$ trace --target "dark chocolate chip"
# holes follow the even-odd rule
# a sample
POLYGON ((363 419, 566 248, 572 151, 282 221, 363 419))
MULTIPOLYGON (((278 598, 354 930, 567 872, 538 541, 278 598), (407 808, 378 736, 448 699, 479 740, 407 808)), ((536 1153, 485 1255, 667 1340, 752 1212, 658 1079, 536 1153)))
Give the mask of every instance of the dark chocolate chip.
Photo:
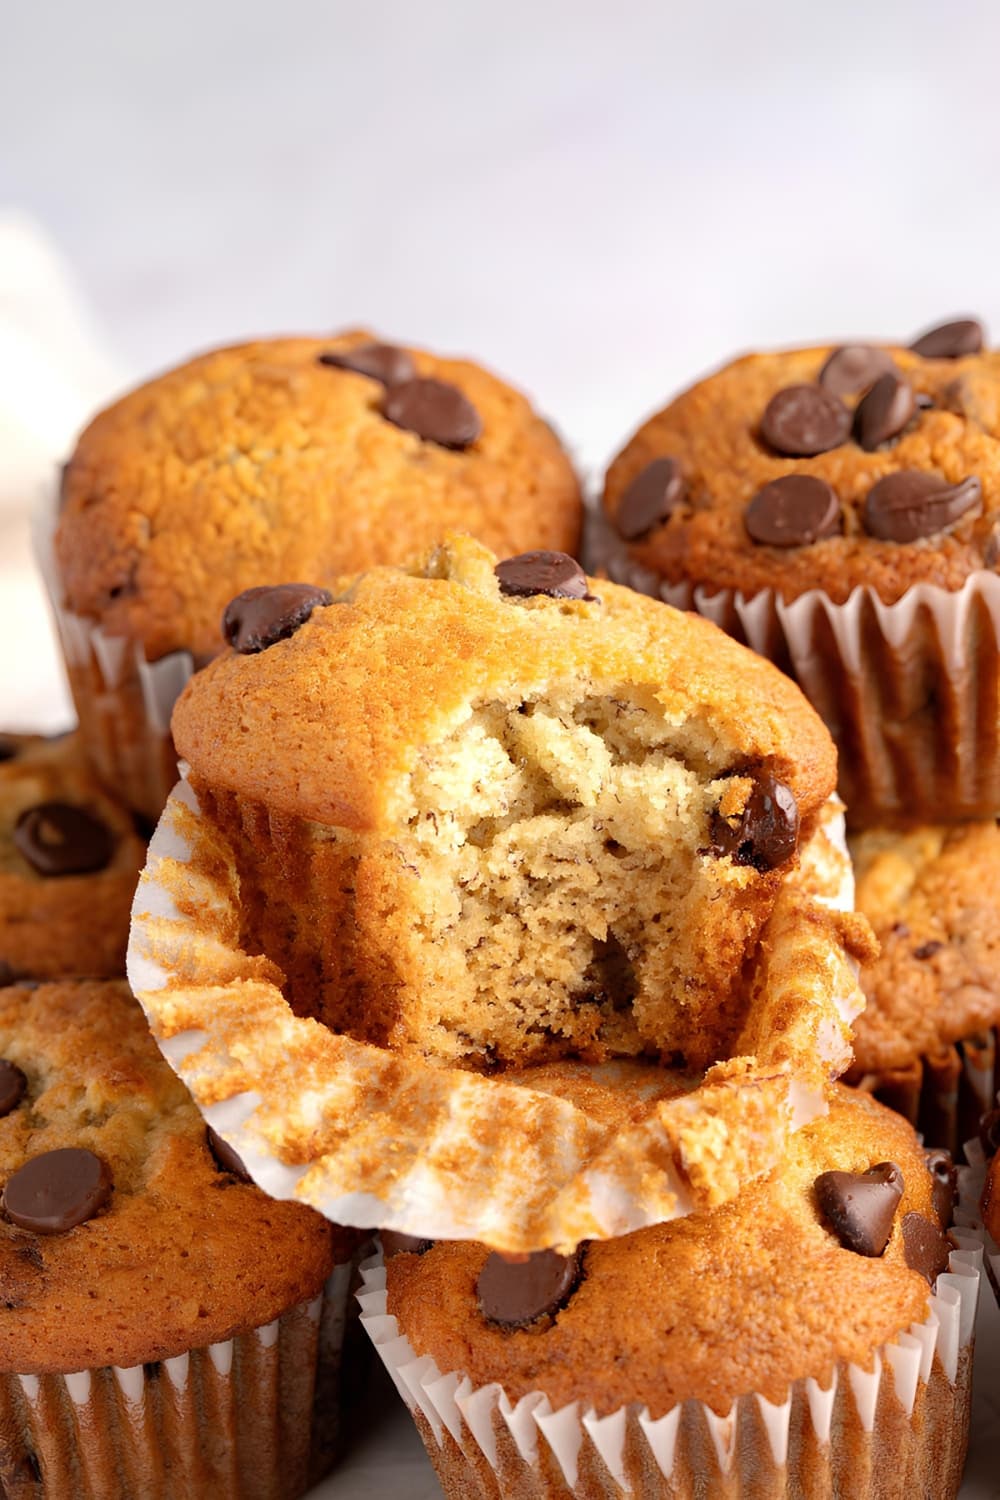
POLYGON ((909 345, 911 351, 926 358, 943 359, 953 359, 980 352, 984 342, 984 332, 982 324, 977 319, 959 319, 938 325, 926 331, 909 345))
POLYGON ((979 1124, 979 1136, 987 1156, 993 1156, 1000 1148, 1000 1108, 995 1108, 982 1115, 979 1124))
POLYGON ((932 1286, 938 1275, 948 1269, 951 1246, 946 1235, 930 1220, 917 1212, 910 1212, 904 1216, 901 1227, 905 1260, 909 1268, 920 1273, 932 1286))
POLYGON ((382 404, 383 415, 396 426, 413 433, 422 439, 450 449, 465 449, 475 442, 482 430, 481 418, 473 404, 454 385, 431 378, 414 378, 387 389, 382 404))
POLYGON ((758 544, 787 548, 808 545, 822 538, 834 535, 840 530, 841 516, 839 500, 833 488, 820 477, 802 474, 792 474, 776 479, 763 487, 748 504, 744 516, 744 524, 751 539, 758 544))
POLYGON ((932 957, 938 952, 942 950, 945 946, 944 942, 937 940, 931 940, 919 946, 913 950, 913 957, 918 960, 926 960, 932 957))
POLYGON ((686 488, 679 462, 670 456, 653 460, 630 483, 623 494, 615 518, 617 532, 626 541, 636 540, 667 520, 684 497, 686 488))
POLYGON ((241 654, 255 654, 294 634, 308 619, 315 608, 332 604, 332 596, 326 589, 303 583, 291 583, 251 588, 236 596, 227 606, 222 619, 222 633, 228 644, 241 654))
POLYGON ((544 595, 550 597, 593 601, 587 577, 580 565, 567 554, 555 551, 540 550, 523 553, 496 564, 495 572, 503 595, 517 597, 544 595))
POLYGON ((880 376, 860 402, 855 413, 855 431, 859 445, 866 451, 873 451, 898 436, 910 422, 916 410, 916 399, 912 388, 902 376, 891 371, 880 376))
POLYGON ((206 1142, 213 1158, 220 1171, 233 1176, 246 1183, 253 1181, 240 1156, 209 1124, 206 1128, 206 1142))
POLYGON ((839 347, 831 352, 819 373, 818 383, 833 395, 838 397, 855 394, 869 388, 879 376, 894 369, 894 361, 888 350, 865 344, 853 344, 839 347))
POLYGON ((26 1076, 20 1068, 6 1059, 0 1059, 0 1118, 9 1114, 18 1106, 24 1096, 27 1086, 26 1076))
POLYGON ((924 1151, 926 1163, 932 1179, 932 1193, 933 1205, 942 1227, 947 1228, 952 1222, 957 1189, 957 1172, 950 1152, 943 1148, 937 1148, 924 1151))
POLYGON ((865 501, 863 521, 866 531, 877 539, 901 543, 906 543, 938 533, 957 521, 981 500, 981 484, 977 476, 970 476, 954 485, 949 485, 937 475, 918 470, 902 470, 885 476, 874 484, 865 501))
POLYGON ((891 1237, 895 1214, 905 1189, 901 1169, 892 1162, 882 1162, 860 1174, 841 1171, 827 1171, 816 1178, 815 1187, 818 1206, 834 1230, 844 1248, 867 1257, 881 1257, 891 1237))
POLYGON ((84 809, 67 803, 53 801, 40 804, 23 812, 15 825, 13 838, 17 849, 34 870, 44 876, 65 876, 98 871, 108 866, 114 852, 115 838, 104 822, 84 809))
POLYGON ((382 343, 372 342, 341 351, 324 351, 317 356, 317 362, 322 365, 341 369, 366 376, 379 382, 388 387, 414 379, 416 371, 412 357, 405 349, 382 343))
POLYGON ((717 857, 730 856, 736 864, 751 866, 763 874, 786 862, 796 851, 799 828, 799 816, 796 802, 791 789, 766 772, 755 778, 743 810, 735 825, 717 812, 713 819, 711 852, 717 857))
POLYGON ((555 1313, 564 1305, 575 1289, 580 1277, 580 1252, 567 1257, 548 1249, 530 1254, 524 1261, 512 1261, 495 1252, 488 1257, 478 1278, 477 1293, 480 1310, 489 1321, 505 1327, 522 1327, 555 1313))
POLYGON ((20 748, 18 742, 11 736, 4 734, 0 734, 0 763, 9 761, 16 758, 20 752, 20 748))
POLYGON ((2 1206, 8 1217, 20 1227, 42 1235, 65 1232, 93 1217, 110 1198, 113 1184, 110 1170, 102 1159, 87 1149, 70 1147, 51 1150, 31 1159, 10 1177, 3 1191, 2 1206))
POLYGON ((761 433, 766 442, 778 453, 789 456, 813 456, 837 447, 847 441, 851 428, 851 413, 841 401, 819 386, 800 384, 781 389, 768 403, 761 421, 761 433))
POLYGON ((427 1238, 421 1238, 400 1232, 395 1231, 381 1230, 379 1237, 381 1242, 384 1258, 387 1260, 398 1254, 405 1253, 423 1255, 433 1246, 434 1240, 427 1238))
POLYGON ((16 969, 6 960, 0 958, 0 987, 9 986, 17 982, 18 976, 16 969))

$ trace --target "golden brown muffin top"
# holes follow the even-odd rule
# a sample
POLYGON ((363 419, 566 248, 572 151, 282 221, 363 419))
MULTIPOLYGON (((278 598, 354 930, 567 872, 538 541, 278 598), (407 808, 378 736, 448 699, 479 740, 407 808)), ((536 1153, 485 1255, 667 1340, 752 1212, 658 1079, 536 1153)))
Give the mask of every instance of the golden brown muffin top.
MULTIPOLYGON (((858 437, 872 441, 894 425, 892 413, 861 431, 857 412, 865 388, 844 391, 836 381, 823 394, 844 407, 843 416, 826 410, 827 437, 840 439, 824 451, 802 457, 777 450, 761 432, 766 410, 777 393, 803 384, 818 391, 820 374, 835 349, 828 346, 744 356, 696 384, 643 424, 613 462, 606 478, 604 504, 619 530, 632 531, 622 507, 627 489, 653 460, 671 457, 678 462, 684 489, 672 488, 673 508, 667 519, 627 541, 633 559, 667 580, 742 591, 746 597, 771 587, 788 601, 816 587, 840 603, 859 585, 870 585, 887 604, 921 581, 956 590, 975 570, 996 570, 1000 551, 1000 353, 984 352, 957 358, 927 358, 906 348, 885 346, 878 351, 908 386, 917 404, 899 433, 866 450, 858 437), (882 539, 866 528, 866 501, 876 482, 904 470, 939 476, 942 486, 958 486, 974 475, 980 485, 980 497, 951 522, 912 541, 882 539), (748 505, 766 485, 790 475, 810 476, 831 485, 835 496, 826 524, 833 533, 802 545, 776 545, 752 541, 745 521, 748 505)), ((897 421, 907 415, 911 397, 895 394, 897 421)))
POLYGON ((476 411, 445 411, 441 437, 461 440, 480 430, 464 448, 451 448, 398 425, 382 413, 391 397, 399 420, 410 420, 420 401, 405 401, 405 388, 320 360, 371 346, 372 334, 353 331, 327 338, 276 338, 210 352, 145 384, 97 416, 81 436, 64 476, 56 551, 66 607, 140 643, 151 660, 178 648, 209 657, 223 648, 218 625, 225 602, 243 589, 280 580, 324 582, 334 575, 380 563, 403 561, 457 527, 480 536, 503 555, 536 546, 576 550, 581 520, 580 490, 569 459, 552 430, 520 393, 473 363, 413 349, 399 352, 418 377, 452 385, 476 411))
POLYGON ((217 1166, 207 1144, 205 1123, 186 1090, 161 1055, 125 983, 68 982, 0 989, 0 1057, 20 1069, 27 1083, 22 1099, 0 1119, 0 1176, 5 1192, 0 1219, 0 1369, 28 1374, 157 1361, 261 1326, 321 1289, 335 1259, 336 1233, 321 1216, 299 1204, 276 1201, 217 1166), (7 1195, 12 1174, 43 1153, 70 1147, 90 1150, 107 1165, 113 1184, 109 1199, 90 1218, 63 1232, 37 1233, 12 1223, 7 1195))
POLYGON ((855 1024, 855 1072, 905 1067, 919 1056, 933 1054, 946 1045, 1000 1024, 1000 830, 994 820, 960 825, 923 827, 904 832, 876 829, 860 833, 851 842, 857 880, 856 905, 869 919, 881 944, 881 956, 861 972, 868 1005, 855 1024))
POLYGON ((175 708, 172 727, 178 750, 200 780, 260 800, 269 808, 344 828, 390 830, 405 804, 405 786, 423 747, 441 740, 484 701, 515 705, 561 681, 586 684, 596 694, 612 692, 616 685, 633 697, 641 694, 676 726, 696 725, 698 750, 716 772, 763 766, 792 790, 803 824, 816 812, 835 787, 835 752, 828 733, 797 687, 765 661, 727 638, 713 625, 613 584, 590 580, 591 598, 503 595, 490 552, 467 538, 456 537, 414 569, 379 568, 335 585, 336 603, 317 607, 292 634, 253 654, 230 653, 190 680, 175 708))
POLYGON ((464 1371, 476 1388, 497 1380, 513 1402, 534 1390, 544 1390, 554 1408, 579 1400, 604 1415, 631 1401, 648 1405, 654 1420, 685 1399, 699 1399, 724 1415, 738 1395, 757 1391, 775 1403, 784 1400, 790 1382, 811 1375, 825 1385, 836 1362, 847 1359, 870 1368, 873 1351, 928 1314, 929 1280, 908 1265, 904 1239, 923 1238, 942 1251, 929 1173, 916 1137, 908 1123, 865 1096, 834 1087, 829 1115, 793 1135, 786 1162, 776 1173, 745 1188, 737 1200, 719 1209, 585 1247, 580 1277, 557 1311, 526 1327, 506 1327, 484 1316, 478 1283, 489 1253, 474 1243, 441 1242, 422 1254, 398 1254, 387 1262, 388 1308, 419 1355, 432 1355, 442 1372, 464 1371), (831 1170, 862 1174, 887 1161, 901 1169, 902 1198, 891 1197, 883 1226, 890 1236, 882 1254, 849 1249, 819 1204, 818 1176, 831 1170))

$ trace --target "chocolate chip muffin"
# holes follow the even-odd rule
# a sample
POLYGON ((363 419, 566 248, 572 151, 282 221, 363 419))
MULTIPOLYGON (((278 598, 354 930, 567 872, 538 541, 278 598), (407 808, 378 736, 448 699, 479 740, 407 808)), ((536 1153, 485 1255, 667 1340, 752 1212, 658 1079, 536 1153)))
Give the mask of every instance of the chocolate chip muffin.
POLYGON ((39 736, 0 734, 0 981, 8 983, 15 978, 48 979, 69 976, 110 977, 123 975, 130 908, 146 845, 132 818, 103 791, 86 764, 77 735, 48 739, 39 736))
POLYGON ((362 331, 327 338, 284 338, 206 353, 139 388, 96 417, 81 437, 63 475, 61 512, 55 537, 52 591, 86 745, 104 779, 146 816, 156 817, 177 774, 166 728, 173 699, 193 668, 222 650, 219 622, 226 601, 245 588, 287 579, 321 583, 341 572, 407 559, 454 528, 467 529, 504 554, 538 546, 576 551, 582 515, 579 488, 570 461, 550 427, 518 392, 474 363, 378 342, 362 331))
POLYGON ((0 1474, 6 1494, 173 1497, 301 1495, 329 1453, 331 1411, 313 1415, 314 1397, 332 1378, 339 1341, 335 1336, 347 1293, 345 1271, 330 1281, 336 1266, 350 1262, 358 1239, 300 1205, 272 1201, 249 1183, 240 1161, 215 1142, 185 1089, 161 1056, 124 983, 66 982, 0 990, 0 1474))
POLYGON ((856 822, 990 816, 1000 805, 1000 653, 996 647, 1000 612, 1000 356, 983 350, 980 326, 964 319, 931 331, 909 347, 870 345, 812 348, 746 356, 692 387, 642 426, 609 468, 604 492, 609 570, 614 577, 702 611, 797 676, 839 743, 842 793, 856 822))
POLYGON ((949 1264, 950 1196, 929 1172, 916 1136, 906 1123, 868 1098, 834 1088, 828 1116, 797 1134, 782 1167, 721 1209, 558 1256, 549 1251, 515 1264, 476 1244, 442 1243, 394 1253, 363 1297, 363 1319, 410 1405, 447 1494, 468 1495, 476 1481, 495 1495, 663 1496, 730 1491, 875 1497, 886 1493, 889 1475, 906 1472, 914 1494, 944 1498, 957 1493, 967 1435, 975 1274, 950 1280, 968 1285, 960 1353, 944 1335, 931 1362, 908 1332, 934 1326, 932 1285, 949 1264))

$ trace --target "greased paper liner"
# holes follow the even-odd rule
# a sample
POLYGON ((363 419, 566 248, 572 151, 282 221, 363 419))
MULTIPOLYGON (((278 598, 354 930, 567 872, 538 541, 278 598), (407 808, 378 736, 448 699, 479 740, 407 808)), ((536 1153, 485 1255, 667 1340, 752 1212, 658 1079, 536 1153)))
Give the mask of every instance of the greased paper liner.
POLYGON ((541 1390, 513 1402, 498 1383, 476 1388, 462 1372, 442 1372, 430 1356, 418 1357, 387 1307, 385 1268, 379 1255, 362 1265, 361 1321, 416 1422, 449 1494, 475 1494, 473 1474, 480 1480, 480 1493, 506 1500, 567 1494, 586 1498, 730 1496, 850 1496, 852 1500, 879 1500, 889 1493, 946 1496, 957 1490, 967 1437, 973 1338, 983 1249, 976 1239, 958 1230, 947 1272, 938 1277, 927 1318, 875 1352, 870 1372, 846 1361, 835 1368, 827 1384, 811 1378, 794 1382, 781 1404, 754 1393, 740 1396, 723 1418, 702 1403, 689 1399, 658 1419, 636 1404, 602 1417, 579 1401, 555 1411, 541 1390), (931 1489, 929 1475, 942 1481, 931 1489))
POLYGON ((238 1151, 254 1179, 272 1196, 305 1201, 342 1225, 389 1228, 424 1237, 480 1240, 512 1253, 606 1238, 718 1204, 780 1160, 789 1133, 824 1111, 823 1087, 850 1059, 850 1024, 863 1002, 854 966, 828 908, 850 907, 854 887, 839 812, 834 807, 804 852, 795 884, 790 880, 764 933, 756 995, 737 1049, 744 1057, 715 1068, 696 1091, 664 1099, 669 1073, 650 1066, 614 1065, 590 1072, 611 1094, 628 1085, 646 1101, 645 1113, 626 1127, 539 1088, 453 1069, 358 1042, 294 1015, 272 978, 273 966, 239 948, 238 882, 230 849, 205 818, 189 785, 182 781, 172 796, 152 841, 134 903, 127 973, 165 1055, 180 1074, 211 1125, 238 1151))
POLYGON ((248 1494, 289 1499, 302 1494, 330 1467, 335 1449, 339 1368, 356 1260, 335 1267, 322 1293, 260 1328, 156 1363, 125 1368, 115 1366, 66 1374, 0 1374, 0 1486, 13 1495, 42 1493, 60 1500, 176 1500, 182 1496, 211 1496, 213 1500, 243 1500, 248 1494))

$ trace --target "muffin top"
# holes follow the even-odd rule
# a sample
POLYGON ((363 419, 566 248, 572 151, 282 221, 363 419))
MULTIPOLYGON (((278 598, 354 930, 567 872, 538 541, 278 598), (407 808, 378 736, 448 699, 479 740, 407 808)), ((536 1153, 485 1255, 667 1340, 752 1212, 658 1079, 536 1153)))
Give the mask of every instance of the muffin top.
POLYGON ((140 643, 150 660, 180 648, 208 658, 223 648, 218 624, 225 603, 243 588, 289 579, 320 583, 341 572, 409 558, 455 527, 470 531, 504 554, 540 546, 576 551, 581 520, 581 494, 570 462, 554 432, 521 394, 473 363, 377 343, 369 333, 354 331, 328 338, 283 338, 212 351, 143 385, 97 416, 84 432, 64 473, 56 552, 66 608, 140 643))
POLYGON ((996 570, 1000 550, 1000 353, 977 351, 940 356, 978 343, 968 332, 904 347, 861 345, 801 349, 744 356, 687 390, 644 424, 609 467, 603 500, 617 537, 638 564, 670 582, 739 590, 746 596, 772 588, 788 601, 813 588, 842 603, 858 585, 869 585, 889 604, 918 582, 955 590, 976 570, 996 570))
POLYGON ((0 1369, 28 1374, 157 1361, 265 1324, 295 1304, 318 1293, 334 1263, 339 1238, 354 1239, 302 1205, 275 1201, 215 1162, 201 1114, 157 1048, 141 1011, 123 982, 61 982, 34 987, 13 986, 0 990, 0 1157, 0 1369))
POLYGON ((867 1007, 855 1023, 855 1072, 905 1067, 920 1055, 932 1055, 948 1044, 1000 1024, 1000 827, 994 821, 920 828, 904 832, 873 829, 858 834, 851 842, 857 882, 855 902, 871 923, 881 944, 881 955, 861 972, 867 1007))
POLYGON ((909 1124, 870 1099, 835 1087, 829 1115, 793 1136, 785 1165, 720 1209, 582 1248, 579 1261, 535 1258, 526 1265, 505 1264, 479 1244, 442 1242, 421 1253, 397 1253, 387 1264, 388 1309, 419 1355, 431 1355, 443 1372, 463 1371, 477 1388, 497 1380, 513 1403, 533 1390, 544 1391, 555 1409, 578 1399, 604 1415, 631 1401, 647 1405, 654 1420, 685 1399, 699 1399, 724 1415, 738 1395, 758 1391, 774 1403, 785 1400, 789 1382, 812 1375, 825 1386, 837 1361, 848 1360, 870 1367, 873 1350, 928 1314, 930 1280, 946 1265, 947 1249, 923 1153, 909 1124))

